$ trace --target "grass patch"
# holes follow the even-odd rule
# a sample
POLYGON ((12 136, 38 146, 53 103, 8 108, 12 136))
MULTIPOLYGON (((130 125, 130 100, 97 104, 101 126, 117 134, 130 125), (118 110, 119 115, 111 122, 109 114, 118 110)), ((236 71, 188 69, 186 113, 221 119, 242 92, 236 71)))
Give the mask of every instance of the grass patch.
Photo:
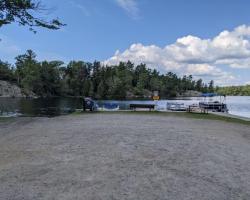
POLYGON ((241 119, 234 118, 229 116, 221 116, 214 114, 211 113, 207 114, 196 113, 178 112, 166 112, 150 111, 152 112, 144 111, 140 111, 136 112, 132 111, 121 111, 97 112, 87 112, 77 111, 71 114, 72 115, 76 115, 74 116, 81 115, 89 115, 98 113, 99 114, 129 114, 134 115, 132 114, 141 115, 149 115, 168 116, 181 117, 197 119, 209 120, 213 120, 222 121, 230 123, 235 123, 247 125, 250 125, 250 121, 246 121, 241 119))
POLYGON ((250 121, 246 121, 241 119, 233 118, 235 117, 225 116, 221 116, 214 114, 210 113, 208 114, 192 113, 186 113, 184 114, 188 117, 199 119, 201 119, 216 120, 232 123, 237 123, 241 124, 250 125, 250 121))

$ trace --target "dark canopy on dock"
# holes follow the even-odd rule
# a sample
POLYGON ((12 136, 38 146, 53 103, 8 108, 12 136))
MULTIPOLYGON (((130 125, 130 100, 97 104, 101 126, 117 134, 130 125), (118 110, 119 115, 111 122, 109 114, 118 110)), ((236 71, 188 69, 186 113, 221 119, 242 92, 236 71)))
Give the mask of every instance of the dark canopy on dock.
POLYGON ((204 93, 203 92, 202 97, 209 97, 220 96, 222 96, 216 93, 204 93))

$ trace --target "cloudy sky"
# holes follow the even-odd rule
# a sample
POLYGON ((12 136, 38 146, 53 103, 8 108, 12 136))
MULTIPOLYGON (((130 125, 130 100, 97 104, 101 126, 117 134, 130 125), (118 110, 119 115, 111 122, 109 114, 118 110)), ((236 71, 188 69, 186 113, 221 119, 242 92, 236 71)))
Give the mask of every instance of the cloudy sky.
POLYGON ((202 78, 206 80, 214 79, 217 85, 237 85, 250 83, 250 0, 244 0, 121 0, 42 0, 43 4, 49 9, 43 14, 51 18, 57 16, 68 25, 58 31, 51 31, 38 29, 38 33, 34 34, 26 28, 15 25, 9 25, 0 29, 0 59, 14 63, 14 56, 24 53, 28 49, 33 49, 37 54, 39 60, 47 59, 51 60, 58 59, 67 62, 73 59, 89 61, 99 60, 106 64, 116 64, 121 61, 129 60, 135 63, 146 63, 149 67, 158 69, 162 74, 172 70, 180 75, 191 74, 196 78, 202 78))

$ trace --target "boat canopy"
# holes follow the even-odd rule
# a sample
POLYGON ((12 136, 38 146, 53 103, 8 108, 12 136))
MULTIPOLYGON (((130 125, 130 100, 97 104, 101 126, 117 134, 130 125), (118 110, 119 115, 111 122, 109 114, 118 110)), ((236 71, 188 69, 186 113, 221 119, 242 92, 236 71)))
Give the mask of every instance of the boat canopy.
POLYGON ((208 97, 221 96, 219 94, 215 93, 204 93, 203 92, 202 97, 208 97))

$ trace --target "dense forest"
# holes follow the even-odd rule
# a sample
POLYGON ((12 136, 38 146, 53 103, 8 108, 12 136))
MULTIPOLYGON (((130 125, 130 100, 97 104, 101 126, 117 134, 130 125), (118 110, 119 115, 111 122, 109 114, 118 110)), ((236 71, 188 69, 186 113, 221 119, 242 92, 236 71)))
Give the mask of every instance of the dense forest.
POLYGON ((250 96, 250 85, 245 85, 247 86, 235 86, 223 87, 217 88, 217 92, 224 95, 239 96, 250 96))
POLYGON ((66 65, 60 61, 47 61, 37 62, 36 55, 32 50, 28 50, 25 54, 15 57, 16 62, 13 66, 6 62, 0 61, 0 80, 4 80, 9 81, 18 85, 25 91, 32 91, 37 95, 42 97, 55 96, 90 96, 97 99, 117 99, 140 98, 150 98, 152 91, 159 91, 160 97, 173 97, 181 94, 189 90, 193 90, 203 92, 214 92, 214 84, 212 80, 207 86, 201 79, 195 81, 191 75, 187 76, 179 77, 175 74, 171 72, 163 75, 156 70, 149 69, 144 63, 136 66, 132 62, 121 63, 115 66, 104 66, 99 62, 90 63, 81 61, 72 61, 66 65))

